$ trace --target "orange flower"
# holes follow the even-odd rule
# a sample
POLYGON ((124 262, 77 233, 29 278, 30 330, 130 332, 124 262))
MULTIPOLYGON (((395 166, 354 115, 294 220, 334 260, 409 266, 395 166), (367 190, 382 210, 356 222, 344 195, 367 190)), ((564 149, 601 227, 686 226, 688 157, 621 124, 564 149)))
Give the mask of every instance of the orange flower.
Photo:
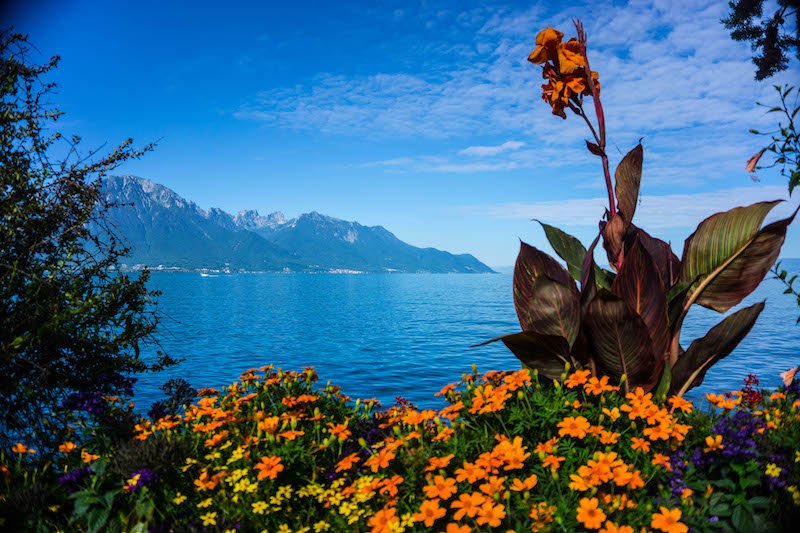
POLYGON ((693 410, 693 406, 692 402, 688 401, 681 397, 675 396, 671 396, 668 401, 673 408, 673 409, 679 409, 685 413, 689 413, 693 410))
POLYGON ((671 433, 671 429, 668 425, 664 424, 659 424, 658 426, 646 428, 643 430, 643 434, 649 438, 650 440, 655 441, 660 439, 665 440, 669 440, 671 433))
POLYGON ((565 461, 565 457, 561 456, 549 455, 543 460, 543 467, 550 467, 552 472, 557 471, 560 466, 561 462, 565 461))
POLYGON ((346 424, 338 424, 328 423, 329 429, 329 433, 337 438, 338 440, 343 441, 347 440, 351 436, 351 432, 347 428, 346 424))
POLYGON ((612 422, 616 421, 621 415, 619 408, 615 407, 614 408, 610 410, 607 408, 603 408, 602 411, 604 414, 610 418, 612 422))
POLYGON ((448 523, 446 528, 445 533, 469 533, 472 531, 468 525, 460 525, 456 523, 450 522, 452 523, 448 523))
POLYGON ((413 519, 418 522, 423 521, 426 527, 432 527, 435 521, 446 514, 446 509, 440 507, 438 498, 433 500, 426 500, 422 502, 419 513, 418 512, 413 515, 413 519))
POLYGON ((558 441, 558 437, 555 437, 543 443, 539 443, 534 450, 537 454, 550 454, 554 452, 554 448, 558 441))
POLYGON ((668 457, 660 453, 656 453, 653 457, 652 461, 651 461, 654 466, 662 465, 667 471, 672 471, 672 469, 668 457))
POLYGON ((356 463, 360 461, 359 453, 353 453, 340 460, 337 464, 335 468, 336 472, 342 472, 350 469, 356 463))
POLYGON ((279 417, 275 416, 271 416, 263 419, 258 422, 257 427, 258 431, 263 431, 270 434, 276 434, 279 424, 279 417))
POLYGON ((583 439, 591 425, 586 418, 582 416, 576 417, 565 417, 562 421, 558 423, 559 431, 559 436, 571 436, 579 439, 583 439))
POLYGON ((647 440, 637 437, 631 437, 631 447, 635 450, 639 449, 645 452, 650 452, 650 444, 647 440))
POLYGON ((625 525, 619 527, 614 523, 610 521, 606 521, 603 527, 598 533, 634 533, 633 527, 625 525))
POLYGON ((92 454, 83 449, 81 452, 81 458, 84 463, 90 463, 100 458, 100 455, 96 454, 92 454))
POLYGON ((706 453, 711 452, 718 450, 721 450, 725 447, 722 443, 722 435, 718 435, 714 436, 706 436, 705 441, 707 446, 703 449, 706 453))
POLYGON ((556 56, 557 48, 563 37, 563 33, 553 28, 548 27, 538 33, 535 41, 536 47, 529 55, 528 60, 535 64, 541 64, 549 60, 553 60, 556 56))
POLYGON ((276 435, 277 437, 284 438, 291 441, 295 440, 296 438, 305 434, 304 431, 298 430, 287 430, 276 435))
POLYGON ((254 469, 259 471, 257 478, 261 480, 268 477, 275 480, 279 472, 284 471, 284 467, 281 463, 281 458, 278 456, 266 456, 261 458, 261 462, 255 465, 254 469))
POLYGON ((392 507, 382 509, 370 518, 368 522, 368 526, 372 527, 371 533, 388 533, 394 530, 399 523, 399 520, 396 516, 396 509, 392 507))
POLYGON ((579 42, 574 38, 571 39, 565 43, 560 43, 558 46, 557 55, 558 59, 559 69, 563 74, 570 74, 579 68, 585 66, 585 60, 581 52, 579 42))
POLYGON ((616 444, 619 437, 620 437, 620 433, 605 431, 604 429, 600 434, 600 442, 603 444, 616 444))
POLYGON ((506 516, 505 508, 503 504, 495 504, 493 500, 488 500, 479 508, 477 520, 478 525, 487 525, 491 527, 498 527, 506 516))
MULTIPOLYGON (((593 376, 584 386, 584 392, 594 395, 599 395, 604 392, 608 392, 618 390, 619 387, 608 385, 609 380, 608 376, 603 376, 599 379, 593 376)), ((580 86, 572 85, 573 92, 580 93, 585 90, 585 85, 581 82, 580 86)))
POLYGON ((77 446, 72 442, 71 441, 67 441, 60 445, 58 449, 63 453, 69 453, 76 449, 77 446))
POLYGON ((17 443, 11 449, 13 453, 23 454, 26 453, 32 453, 30 454, 36 453, 36 450, 29 448, 23 444, 21 443, 17 443))
POLYGON ((487 477, 487 473, 484 468, 479 467, 473 463, 465 462, 463 468, 456 469, 455 473, 457 482, 466 481, 470 483, 474 483, 479 480, 487 477))
POLYGON ((681 511, 679 508, 671 509, 661 506, 660 508, 660 512, 652 515, 651 527, 658 530, 668 533, 685 533, 688 531, 688 527, 680 522, 679 521, 681 517, 681 511))
POLYGON ((446 468, 454 457, 453 453, 442 457, 431 457, 424 471, 427 472, 431 472, 437 470, 446 468))
POLYGON ((536 474, 533 474, 524 480, 514 479, 509 489, 520 492, 530 490, 535 487, 538 481, 538 478, 536 474))
POLYGON ((449 499, 457 490, 455 486, 456 480, 439 475, 433 479, 433 484, 423 487, 424 492, 428 498, 440 498, 443 500, 449 499))
POLYGON ((480 507, 486 500, 486 496, 478 492, 474 492, 471 494, 460 494, 458 500, 452 502, 450 506, 453 509, 458 509, 454 514, 455 520, 461 520, 465 515, 471 518, 475 517, 480 507))
POLYGON ((365 465, 371 468, 373 473, 377 472, 379 469, 388 467, 390 461, 397 455, 386 447, 384 447, 365 461, 365 465))
POLYGON ((487 482, 480 485, 480 490, 485 494, 490 497, 500 493, 503 490, 506 479, 506 477, 490 476, 487 480, 487 482))
POLYGON ((598 507, 600 501, 596 498, 582 498, 579 502, 579 506, 577 510, 577 520, 583 524, 586 529, 599 529, 605 520, 607 515, 598 507))
POLYGON ((574 372, 566 379, 564 383, 567 387, 571 389, 584 384, 587 380, 591 373, 589 370, 579 370, 574 372))

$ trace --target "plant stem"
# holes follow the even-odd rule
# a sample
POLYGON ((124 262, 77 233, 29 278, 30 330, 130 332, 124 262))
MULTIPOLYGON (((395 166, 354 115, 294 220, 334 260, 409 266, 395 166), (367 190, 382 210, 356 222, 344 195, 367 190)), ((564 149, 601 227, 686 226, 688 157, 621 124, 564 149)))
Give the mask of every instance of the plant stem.
MULTIPOLYGON (((586 36, 581 20, 574 21, 582 54, 585 62, 585 68, 587 80, 591 93, 594 105, 598 123, 599 135, 595 134, 594 128, 590 128, 598 141, 598 145, 600 149, 604 175, 608 195, 609 205, 609 220, 616 215, 615 202, 607 155, 605 150, 606 146, 606 134, 604 113, 599 93, 596 89, 589 62, 586 46, 587 43, 586 36)), ((587 117, 583 115, 584 119, 589 122, 587 117)))

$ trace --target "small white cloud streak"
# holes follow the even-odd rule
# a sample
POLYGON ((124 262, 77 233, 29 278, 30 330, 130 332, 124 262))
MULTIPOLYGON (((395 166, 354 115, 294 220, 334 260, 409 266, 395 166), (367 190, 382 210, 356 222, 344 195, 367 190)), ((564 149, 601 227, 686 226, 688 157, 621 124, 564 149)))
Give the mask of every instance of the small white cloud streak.
MULTIPOLYGON (((635 213, 635 223, 647 229, 694 228, 701 221, 714 213, 727 210, 740 205, 748 205, 759 201, 785 199, 787 190, 782 186, 753 186, 690 194, 655 195, 642 197, 635 213)), ((589 198, 525 203, 521 202, 476 206, 465 206, 457 209, 462 213, 498 219, 537 219, 548 223, 569 227, 596 227, 607 206, 607 198, 589 198)), ((784 202, 774 209, 770 218, 788 216, 795 206, 789 202, 784 202)))
POLYGON ((493 146, 471 146, 460 151, 459 152, 460 155, 465 155, 481 157, 495 156, 504 152, 515 151, 525 146, 526 143, 518 141, 507 141, 499 145, 493 146))

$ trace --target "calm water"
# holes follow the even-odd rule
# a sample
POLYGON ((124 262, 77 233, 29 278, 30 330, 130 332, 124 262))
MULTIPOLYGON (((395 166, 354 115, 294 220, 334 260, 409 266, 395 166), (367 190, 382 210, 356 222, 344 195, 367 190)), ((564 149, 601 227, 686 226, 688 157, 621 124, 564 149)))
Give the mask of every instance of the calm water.
MULTIPOLYGON (((164 317, 158 336, 163 348, 172 356, 186 359, 179 366, 157 376, 146 376, 139 381, 137 403, 144 407, 160 397, 159 384, 170 377, 184 377, 197 387, 229 384, 244 370, 270 363, 293 371, 314 365, 323 383, 328 380, 343 387, 350 397, 377 398, 388 407, 398 394, 425 408, 443 406, 432 394, 477 364, 480 371, 518 369, 518 360, 500 343, 475 349, 468 346, 518 329, 511 297, 511 274, 479 275, 397 274, 353 275, 253 274, 207 277, 192 273, 153 273, 151 286, 162 291, 159 307, 164 317)), ((756 372, 768 386, 778 385, 780 372, 799 363, 800 327, 793 325, 799 312, 792 296, 782 295, 782 285, 769 279, 743 303, 748 304, 767 298, 767 306, 750 334, 731 355, 710 370, 702 387, 693 390, 690 396, 739 388, 746 374, 756 372)), ((683 334, 684 347, 715 324, 721 316, 698 307, 689 314, 683 334)), ((785 266, 800 269, 800 262, 785 262, 785 266)))

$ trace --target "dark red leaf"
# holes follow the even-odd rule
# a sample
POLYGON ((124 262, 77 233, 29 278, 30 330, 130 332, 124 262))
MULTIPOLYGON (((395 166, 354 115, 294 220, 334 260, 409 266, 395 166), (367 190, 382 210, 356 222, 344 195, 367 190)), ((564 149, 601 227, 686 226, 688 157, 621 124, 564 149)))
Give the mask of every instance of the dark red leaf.
POLYGON ((642 175, 643 155, 643 146, 639 144, 622 158, 615 172, 615 191, 618 204, 617 209, 622 216, 625 222, 624 230, 632 223, 638 199, 641 179, 642 175))
POLYGON ((564 337, 572 346, 578 333, 580 322, 580 302, 578 293, 574 286, 569 287, 556 282, 544 276, 535 279, 534 285, 530 293, 530 298, 527 302, 527 308, 523 308, 520 301, 517 310, 523 331, 535 332, 544 335, 551 335, 564 337))
POLYGON ((717 362, 731 353, 752 328, 756 320, 764 308, 764 302, 760 302, 731 314, 716 325, 702 338, 693 341, 686 352, 679 357, 672 370, 672 381, 671 392, 682 394, 688 390, 701 384, 708 369, 717 362))
POLYGON ((570 348, 567 340, 562 337, 546 335, 523 331, 518 333, 502 336, 478 345, 480 346, 501 340, 513 354, 524 364, 531 368, 536 369, 542 374, 551 379, 559 378, 570 358, 570 348))
POLYGON ((626 251, 623 264, 611 287, 612 293, 622 298, 631 310, 640 316, 646 325, 652 342, 653 352, 657 357, 664 357, 668 350, 670 339, 667 318, 667 304, 665 291, 658 271, 651 257, 637 237, 626 251))
POLYGON ((623 300, 605 289, 601 289, 589 305, 585 319, 589 335, 589 341, 597 358, 599 370, 618 382, 623 374, 627 375, 627 387, 641 386, 646 390, 652 389, 660 379, 665 359, 655 357, 647 327, 641 318, 629 308, 623 300))
POLYGON ((678 280, 680 273, 680 261, 667 242, 651 236, 644 230, 632 225, 629 231, 628 239, 631 240, 636 236, 650 255, 661 276, 665 288, 671 288, 678 280))

